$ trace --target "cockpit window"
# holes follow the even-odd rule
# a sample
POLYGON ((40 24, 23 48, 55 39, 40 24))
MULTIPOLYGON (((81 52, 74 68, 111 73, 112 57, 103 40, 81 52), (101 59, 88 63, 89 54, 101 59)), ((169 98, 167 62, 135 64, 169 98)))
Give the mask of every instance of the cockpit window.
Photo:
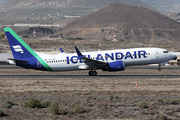
POLYGON ((163 51, 163 53, 169 53, 169 51, 163 51))

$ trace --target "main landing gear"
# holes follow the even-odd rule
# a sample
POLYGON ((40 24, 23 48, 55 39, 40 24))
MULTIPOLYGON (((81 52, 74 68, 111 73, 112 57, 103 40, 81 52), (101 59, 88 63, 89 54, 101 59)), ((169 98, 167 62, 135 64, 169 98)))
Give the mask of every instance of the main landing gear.
POLYGON ((95 70, 91 70, 90 72, 89 70, 89 76, 97 76, 97 72, 95 70))
POLYGON ((161 71, 162 69, 163 68, 158 68, 158 71, 161 71))

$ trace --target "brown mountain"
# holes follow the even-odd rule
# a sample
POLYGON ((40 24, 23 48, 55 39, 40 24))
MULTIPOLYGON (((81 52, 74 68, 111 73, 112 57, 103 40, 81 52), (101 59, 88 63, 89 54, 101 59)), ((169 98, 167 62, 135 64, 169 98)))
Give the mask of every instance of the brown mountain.
POLYGON ((117 39, 120 40, 128 40, 140 42, 161 42, 163 40, 168 42, 176 40, 176 41, 180 41, 180 23, 177 22, 161 14, 152 11, 145 8, 134 6, 130 6, 118 4, 112 4, 98 11, 72 22, 66 26, 61 34, 62 37, 67 38, 74 38, 97 39, 107 39, 107 40, 111 39, 115 32, 116 36, 117 34, 117 39))
POLYGON ((134 6, 134 5, 143 7, 156 11, 158 10, 154 8, 139 0, 3 0, 8 2, 0 4, 0 20, 6 21, 1 23, 0 24, 5 24, 24 23, 51 23, 55 23, 57 19, 61 18, 65 15, 76 16, 83 16, 87 15, 112 3, 116 3, 130 5, 134 6), (37 20, 42 20, 40 21, 35 21, 37 20), (29 20, 31 21, 27 21, 27 19, 29 20), (51 16, 51 18, 48 17, 51 16))
POLYGON ((128 5, 133 5, 144 7, 146 8, 155 10, 154 8, 139 0, 9 0, 9 1, 0 6, 0 8, 6 9, 21 8, 27 8, 44 7, 72 7, 70 6, 79 7, 91 7, 98 8, 98 9, 102 7, 106 6, 112 3, 116 3, 128 5))

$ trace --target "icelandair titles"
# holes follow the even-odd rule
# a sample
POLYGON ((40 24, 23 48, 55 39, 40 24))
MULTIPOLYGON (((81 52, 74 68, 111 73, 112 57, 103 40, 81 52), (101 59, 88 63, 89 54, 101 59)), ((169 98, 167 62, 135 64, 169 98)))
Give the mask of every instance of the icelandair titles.
MULTIPOLYGON (((99 61, 108 61, 109 59, 114 60, 130 59, 145 58, 147 58, 146 53, 146 51, 134 51, 133 53, 129 52, 126 52, 125 56, 124 54, 120 52, 114 53, 108 54, 110 53, 105 53, 105 57, 104 58, 102 54, 97 54, 97 57, 91 57, 90 55, 86 56, 85 54, 85 56, 91 59, 99 61)), ((67 59, 67 64, 73 63, 74 64, 79 63, 77 62, 83 63, 84 61, 80 59, 78 62, 77 58, 79 57, 75 56, 71 56, 73 57, 66 57, 67 59)))

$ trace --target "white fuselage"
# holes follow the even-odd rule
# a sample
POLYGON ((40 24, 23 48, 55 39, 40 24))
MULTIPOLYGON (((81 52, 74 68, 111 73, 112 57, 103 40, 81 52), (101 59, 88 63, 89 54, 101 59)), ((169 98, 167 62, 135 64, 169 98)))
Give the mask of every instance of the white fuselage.
MULTIPOLYGON (((124 49, 112 50, 104 51, 86 52, 82 53, 82 54, 91 59, 107 63, 109 63, 117 61, 123 61, 125 64, 125 66, 144 65, 149 64, 158 64, 169 61, 170 60, 176 57, 175 55, 170 52, 167 51, 167 50, 159 48, 133 48, 131 49, 124 49)), ((44 55, 39 54, 39 55, 53 70, 54 71, 66 71, 88 69, 93 69, 90 67, 85 67, 81 68, 82 65, 86 66, 82 59, 77 60, 77 53, 69 54, 62 53, 55 55, 44 55)))

